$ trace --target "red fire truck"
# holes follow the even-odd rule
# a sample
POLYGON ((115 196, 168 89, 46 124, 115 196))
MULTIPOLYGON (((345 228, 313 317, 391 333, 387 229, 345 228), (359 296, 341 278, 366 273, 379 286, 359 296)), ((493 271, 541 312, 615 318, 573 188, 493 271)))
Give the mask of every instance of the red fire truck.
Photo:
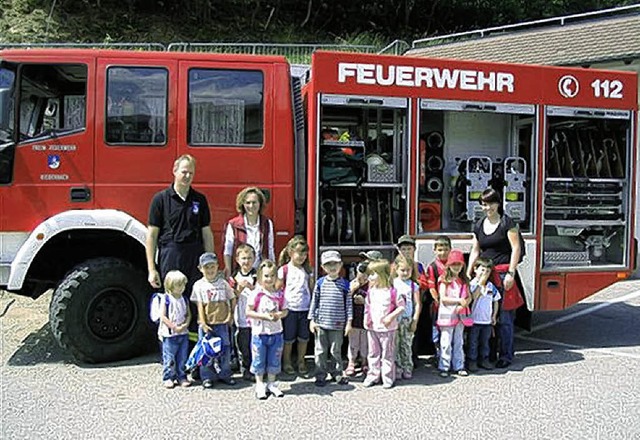
POLYGON ((341 250, 350 273, 361 249, 378 249, 391 258, 399 235, 416 235, 418 260, 428 263, 435 238, 445 233, 463 251, 470 251, 472 225, 480 215, 478 196, 489 185, 503 193, 505 211, 519 223, 525 238, 526 256, 520 266, 528 310, 562 309, 632 273, 635 262, 634 211, 637 76, 633 73, 325 52, 317 52, 303 78, 293 77, 285 58, 193 53, 62 49, 0 50, 0 288, 35 298, 54 288, 49 316, 54 337, 79 360, 98 362, 131 356, 146 347, 153 335, 146 315, 150 290, 146 280, 144 247, 147 211, 152 195, 170 183, 173 159, 186 152, 198 158, 195 187, 206 194, 211 204, 215 237, 221 237, 223 223, 234 214, 234 195, 248 183, 265 189, 271 199, 266 213, 273 218, 278 250, 296 232, 308 236, 312 259, 326 248, 341 250))

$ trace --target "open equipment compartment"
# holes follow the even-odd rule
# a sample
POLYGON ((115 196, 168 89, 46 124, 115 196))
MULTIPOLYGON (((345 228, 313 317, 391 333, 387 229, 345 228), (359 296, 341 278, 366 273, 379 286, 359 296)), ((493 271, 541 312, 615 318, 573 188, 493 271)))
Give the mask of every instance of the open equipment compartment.
POLYGON ((422 99, 420 103, 419 177, 418 182, 419 211, 418 226, 420 232, 471 232, 474 223, 483 215, 478 198, 487 187, 492 187, 502 195, 504 212, 508 214, 526 231, 531 231, 534 218, 535 194, 531 193, 531 182, 536 182, 531 170, 536 170, 536 109, 535 105, 435 100, 422 99))
POLYGON ((320 124, 317 159, 319 166, 318 193, 318 242, 320 251, 329 248, 338 249, 347 254, 356 254, 363 249, 378 249, 390 252, 399 236, 407 232, 408 226, 406 195, 407 191, 407 148, 409 132, 408 121, 409 98, 322 94, 320 100, 320 124))
POLYGON ((623 110, 608 110, 549 106, 546 110, 547 120, 547 139, 545 165, 545 180, 543 198, 543 270, 604 267, 622 267, 627 264, 630 212, 630 174, 632 112, 623 110))

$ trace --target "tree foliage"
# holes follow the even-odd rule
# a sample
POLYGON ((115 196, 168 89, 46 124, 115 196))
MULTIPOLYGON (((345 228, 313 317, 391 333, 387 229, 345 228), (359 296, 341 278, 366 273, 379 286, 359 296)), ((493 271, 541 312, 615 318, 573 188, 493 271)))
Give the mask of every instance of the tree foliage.
POLYGON ((334 42, 357 37, 361 40, 376 39, 386 41, 398 38, 407 40, 549 17, 596 10, 635 3, 635 1, 591 0, 363 0, 222 0, 0 0, 0 42, 31 42, 72 41, 87 42, 110 41, 147 42, 195 41, 334 42))

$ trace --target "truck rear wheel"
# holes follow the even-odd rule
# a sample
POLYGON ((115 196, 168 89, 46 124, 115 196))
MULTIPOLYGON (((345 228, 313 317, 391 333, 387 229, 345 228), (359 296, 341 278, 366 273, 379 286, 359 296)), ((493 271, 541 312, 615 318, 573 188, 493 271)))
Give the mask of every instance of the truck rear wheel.
POLYGON ((76 360, 91 363, 107 362, 129 358, 141 353, 152 339, 153 331, 147 317, 147 304, 150 292, 150 287, 143 273, 137 270, 128 262, 114 258, 99 258, 89 260, 75 267, 58 286, 52 297, 49 313, 50 324, 55 338, 61 347, 69 351, 76 360))

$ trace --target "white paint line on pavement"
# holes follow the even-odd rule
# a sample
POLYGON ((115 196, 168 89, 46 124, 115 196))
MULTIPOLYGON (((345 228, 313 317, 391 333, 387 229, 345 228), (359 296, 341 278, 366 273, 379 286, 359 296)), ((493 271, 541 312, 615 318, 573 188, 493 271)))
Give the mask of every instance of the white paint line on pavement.
MULTIPOLYGON (((516 338, 532 342, 547 344, 549 344, 565 348, 571 351, 601 354, 617 357, 636 359, 640 360, 640 354, 636 354, 613 350, 611 349, 602 347, 592 348, 582 346, 544 339, 520 335, 515 335, 516 338)), ((518 351, 518 353, 531 353, 536 351, 518 351)), ((536 350, 541 353, 550 351, 548 350, 536 350)))
POLYGON ((556 319, 546 323, 536 326, 531 329, 531 333, 548 328, 553 326, 576 318, 588 314, 592 313, 615 304, 640 297, 640 290, 630 293, 629 294, 597 304, 592 307, 587 308, 556 319))

